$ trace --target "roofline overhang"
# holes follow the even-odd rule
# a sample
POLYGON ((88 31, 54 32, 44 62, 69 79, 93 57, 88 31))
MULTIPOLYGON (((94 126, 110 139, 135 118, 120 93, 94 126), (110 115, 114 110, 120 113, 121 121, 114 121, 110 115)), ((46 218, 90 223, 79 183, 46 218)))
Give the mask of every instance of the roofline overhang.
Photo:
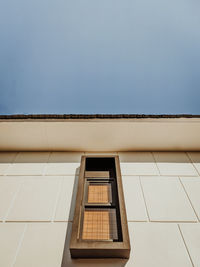
POLYGON ((200 115, 181 114, 175 115, 168 115, 164 114, 160 115, 132 114, 38 114, 20 115, 0 115, 0 151, 90 151, 102 151, 106 152, 117 151, 184 151, 186 150, 195 151, 200 151, 200 115))

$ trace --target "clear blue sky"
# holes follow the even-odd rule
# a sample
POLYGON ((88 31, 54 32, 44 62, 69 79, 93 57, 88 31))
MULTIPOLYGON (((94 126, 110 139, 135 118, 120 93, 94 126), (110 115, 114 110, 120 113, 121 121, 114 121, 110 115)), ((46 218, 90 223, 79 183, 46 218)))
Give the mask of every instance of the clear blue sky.
POLYGON ((0 114, 55 113, 136 113, 155 114, 166 113, 170 114, 183 113, 200 114, 200 0, 53 0, 0 0, 0 114))

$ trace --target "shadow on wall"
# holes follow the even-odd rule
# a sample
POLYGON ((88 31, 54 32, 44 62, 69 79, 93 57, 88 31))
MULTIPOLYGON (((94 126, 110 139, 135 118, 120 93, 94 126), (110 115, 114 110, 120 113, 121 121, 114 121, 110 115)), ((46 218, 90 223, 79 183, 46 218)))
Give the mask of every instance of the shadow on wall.
MULTIPOLYGON (((84 154, 81 152, 0 152, 0 163, 8 163, 6 164, 15 163, 49 163, 47 164, 56 163, 79 163, 80 165, 81 157, 84 154)), ((187 163, 191 161, 194 163, 200 163, 200 152, 186 152, 188 153, 182 152, 159 152, 153 151, 155 152, 119 152, 120 160, 121 163, 154 163, 155 161, 158 163, 187 163)))
POLYGON ((24 151, 21 151, 17 152, 0 152, 0 163, 80 163, 81 157, 83 153, 81 152, 43 152, 37 151, 39 152, 33 152, 29 151, 29 152, 24 151))
MULTIPOLYGON (((128 260, 126 259, 113 259, 115 258, 109 259, 72 259, 70 254, 69 247, 71 235, 72 225, 72 221, 68 222, 65 243, 63 254, 62 263, 61 267, 73 267, 77 266, 84 267, 92 266, 99 267, 113 267, 124 267, 126 264, 128 260)), ((75 177, 73 189, 71 201, 69 216, 69 221, 71 217, 72 218, 73 218, 75 206, 76 198, 78 183, 79 168, 77 168, 76 171, 76 175, 75 177)))
POLYGON ((76 199, 78 184, 79 175, 80 167, 79 167, 77 168, 76 169, 74 183, 72 193, 70 207, 68 219, 69 222, 72 222, 73 220, 74 213, 75 209, 76 199))

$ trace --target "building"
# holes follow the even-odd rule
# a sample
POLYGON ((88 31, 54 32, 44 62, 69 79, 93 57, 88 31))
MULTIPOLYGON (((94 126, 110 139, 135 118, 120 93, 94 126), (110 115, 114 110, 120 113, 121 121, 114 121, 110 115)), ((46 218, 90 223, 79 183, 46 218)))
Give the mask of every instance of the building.
POLYGON ((200 151, 200 116, 180 115, 163 116, 147 115, 13 115, 11 116, 0 116, 0 245, 0 267, 36 267, 109 266, 154 267, 200 267, 200 151), (76 200, 77 184, 81 159, 82 155, 119 155, 131 245, 130 259, 71 259, 69 247, 74 208, 76 200))

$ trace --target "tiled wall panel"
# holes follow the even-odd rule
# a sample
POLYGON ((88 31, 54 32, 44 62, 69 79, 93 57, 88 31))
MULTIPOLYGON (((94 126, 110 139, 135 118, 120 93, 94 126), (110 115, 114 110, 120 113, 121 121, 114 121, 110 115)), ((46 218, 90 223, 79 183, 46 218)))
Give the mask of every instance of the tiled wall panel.
POLYGON ((1 221, 4 220, 11 206, 20 187, 21 181, 22 180, 18 177, 12 177, 0 176, 0 219, 1 221))
POLYGON ((193 207, 199 219, 200 219, 200 177, 182 177, 181 180, 186 191, 193 207))
POLYGON ((77 175, 79 174, 79 170, 81 158, 82 153, 74 152, 52 152, 50 155, 48 162, 45 169, 45 175, 77 175))
POLYGON ((181 152, 153 152, 154 156, 161 175, 165 175, 180 176, 178 175, 187 176, 197 176, 198 174, 196 170, 185 153, 181 152))
POLYGON ((129 228, 131 240, 132 247, 132 251, 131 258, 128 262, 126 266, 137 267, 167 267, 171 266, 176 267, 192 267, 192 264, 188 255, 187 251, 185 247, 177 225, 173 224, 169 224, 155 223, 152 224, 148 223, 129 223, 129 228))
POLYGON ((16 267, 28 266, 29 267, 60 267, 62 262, 63 249, 66 233, 66 228, 67 228, 65 223, 55 223, 51 224, 43 223, 35 223, 33 224, 28 224, 20 247, 17 255, 16 260, 13 266, 16 267))
POLYGON ((8 175, 42 175, 43 173, 44 168, 49 156, 49 152, 22 152, 18 153, 15 159, 13 164, 6 170, 5 174, 8 175))
POLYGON ((130 221, 147 221, 148 219, 146 211, 145 204, 143 197, 142 189, 140 185, 140 181, 139 177, 135 176, 123 176, 123 185, 125 201, 126 208, 127 214, 127 219, 130 221))
POLYGON ((159 173, 153 158, 152 154, 149 152, 133 152, 121 153, 120 151, 119 155, 121 164, 121 169, 122 175, 158 175, 159 173))
POLYGON ((77 186, 76 188, 78 177, 76 176, 77 177, 71 176, 65 176, 62 181, 61 189, 58 200, 55 216, 54 220, 57 221, 72 221, 73 219, 73 215, 75 204, 76 192, 77 186))
POLYGON ((147 207, 151 221, 167 221, 171 222, 182 221, 197 221, 196 216, 186 195, 182 186, 178 178, 174 177, 142 177, 141 180, 144 192, 144 196, 146 200, 147 207))
POLYGON ((72 260, 69 254, 69 244, 71 224, 74 209, 81 156, 89 152, 20 152, 18 153, 0 153, 0 266, 21 267, 33 266, 38 267, 55 267, 60 266, 63 259, 63 267, 83 267, 87 266, 128 267, 200 267, 200 257, 199 229, 200 208, 200 153, 188 152, 116 152, 107 154, 116 154, 120 157, 122 176, 132 249, 130 260, 110 259, 96 260, 98 259, 72 260))
POLYGON ((192 262, 195 267, 199 267, 200 265, 200 224, 181 224, 180 227, 183 237, 184 240, 191 257, 192 262))
POLYGON ((189 152, 188 155, 191 160, 191 161, 195 167, 198 172, 199 176, 200 174, 200 152, 189 152))
POLYGON ((6 171, 11 165, 11 164, 14 160, 17 154, 16 152, 13 153, 9 152, 5 153, 7 152, 4 152, 0 153, 0 175, 4 175, 6 171))
POLYGON ((25 224, 14 223, 10 224, 6 223, 1 223, 0 226, 0 266, 5 267, 12 267, 15 260, 18 248, 25 228, 25 224))
POLYGON ((27 177, 23 182, 9 213, 6 219, 8 221, 51 221, 52 219, 53 213, 55 209, 56 201, 58 195, 61 182, 61 177, 50 177, 44 176, 46 177, 36 178, 35 177, 31 178, 27 177))

